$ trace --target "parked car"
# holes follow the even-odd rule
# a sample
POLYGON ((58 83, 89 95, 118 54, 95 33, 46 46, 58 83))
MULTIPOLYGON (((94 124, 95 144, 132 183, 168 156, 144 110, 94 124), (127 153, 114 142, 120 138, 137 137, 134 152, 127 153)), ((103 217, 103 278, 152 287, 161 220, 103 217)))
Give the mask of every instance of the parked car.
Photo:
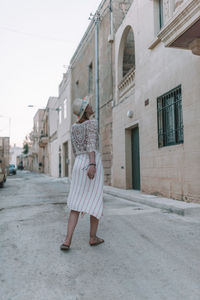
POLYGON ((14 164, 9 164, 9 175, 16 175, 16 169, 14 164))
POLYGON ((17 168, 19 170, 23 170, 24 169, 22 160, 18 165, 17 168))
POLYGON ((4 186, 4 182, 6 182, 7 174, 7 172, 4 161, 3 159, 0 159, 0 188, 4 186))

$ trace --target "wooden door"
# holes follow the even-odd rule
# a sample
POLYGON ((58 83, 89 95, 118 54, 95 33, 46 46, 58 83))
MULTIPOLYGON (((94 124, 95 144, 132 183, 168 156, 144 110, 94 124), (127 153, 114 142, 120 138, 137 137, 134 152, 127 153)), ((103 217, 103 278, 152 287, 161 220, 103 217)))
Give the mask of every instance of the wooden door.
POLYGON ((140 158, 139 141, 139 128, 137 127, 132 129, 132 137, 131 135, 132 143, 132 188, 136 190, 140 190, 140 158))

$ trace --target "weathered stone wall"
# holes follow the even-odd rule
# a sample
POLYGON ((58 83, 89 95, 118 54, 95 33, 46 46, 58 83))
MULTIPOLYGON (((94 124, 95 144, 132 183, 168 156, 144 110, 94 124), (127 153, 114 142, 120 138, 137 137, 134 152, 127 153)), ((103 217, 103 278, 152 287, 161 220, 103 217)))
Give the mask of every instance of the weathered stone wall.
MULTIPOLYGON (((101 151, 104 170, 104 174, 105 184, 110 185, 111 183, 112 150, 112 110, 114 75, 113 69, 114 59, 114 45, 108 42, 108 38, 110 34, 110 12, 109 8, 110 0, 102 1, 100 11, 101 19, 99 27, 99 85, 100 101, 99 105, 100 109, 100 125, 101 147, 101 151)), ((91 24, 87 34, 85 36, 81 42, 71 61, 71 79, 72 77, 71 86, 71 95, 72 101, 76 98, 82 98, 88 95, 94 110, 96 110, 95 95, 95 31, 94 24, 91 24), (93 68, 93 90, 90 94, 88 90, 89 76, 89 66, 92 62, 93 68)), ((113 27, 115 32, 122 22, 124 17, 128 10, 132 1, 126 1, 112 0, 113 10, 113 27)), ((76 121, 76 116, 72 116, 72 123, 76 121)))
POLYGON ((57 106, 60 107, 61 111, 61 122, 62 123, 58 122, 58 144, 61 150, 61 177, 65 177, 65 167, 68 168, 68 175, 71 176, 72 168, 72 158, 70 148, 69 146, 71 137, 70 138, 71 118, 71 72, 69 69, 68 72, 64 74, 63 73, 63 78, 60 84, 59 89, 59 93, 57 102, 57 106), (64 150, 65 152, 64 144, 68 142, 68 156, 69 162, 67 166, 65 166, 65 155, 64 150), (64 105, 65 101, 66 99, 66 105, 65 103, 64 105))

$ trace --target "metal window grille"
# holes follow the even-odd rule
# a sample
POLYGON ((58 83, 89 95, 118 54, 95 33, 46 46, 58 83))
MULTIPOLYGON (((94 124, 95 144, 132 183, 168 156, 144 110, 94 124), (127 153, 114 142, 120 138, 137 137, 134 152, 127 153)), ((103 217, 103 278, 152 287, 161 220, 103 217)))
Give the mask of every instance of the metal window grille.
POLYGON ((179 86, 174 89, 163 95, 157 98, 157 105, 158 127, 158 146, 161 147, 173 145, 185 142, 184 141, 183 127, 182 104, 182 97, 181 86, 179 86))

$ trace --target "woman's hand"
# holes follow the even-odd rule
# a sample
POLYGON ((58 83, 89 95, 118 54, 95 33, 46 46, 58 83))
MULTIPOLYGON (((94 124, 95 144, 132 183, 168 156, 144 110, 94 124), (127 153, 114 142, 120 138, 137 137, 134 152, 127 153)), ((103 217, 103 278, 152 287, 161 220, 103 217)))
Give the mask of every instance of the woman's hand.
POLYGON ((89 166, 89 168, 87 172, 87 176, 91 179, 93 179, 95 175, 96 171, 96 167, 94 165, 90 165, 92 166, 89 166))

